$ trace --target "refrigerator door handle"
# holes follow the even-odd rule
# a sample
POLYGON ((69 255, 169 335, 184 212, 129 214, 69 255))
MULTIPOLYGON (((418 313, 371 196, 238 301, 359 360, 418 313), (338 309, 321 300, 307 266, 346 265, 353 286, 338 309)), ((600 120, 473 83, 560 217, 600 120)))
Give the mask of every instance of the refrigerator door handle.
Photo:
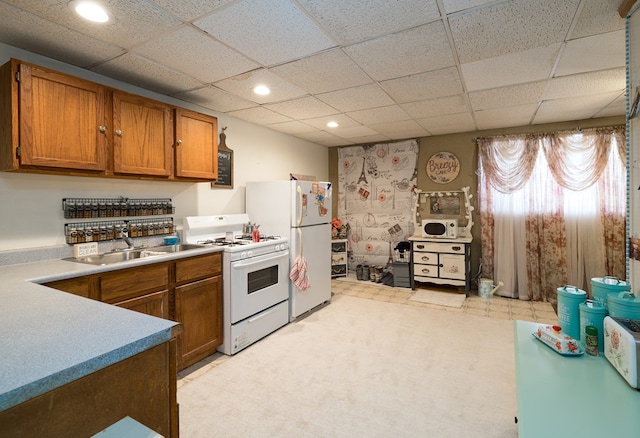
POLYGON ((300 186, 301 185, 297 185, 297 192, 299 209, 298 210, 298 214, 296 222, 297 222, 297 227, 300 227, 302 223, 303 207, 303 201, 302 190, 300 186))

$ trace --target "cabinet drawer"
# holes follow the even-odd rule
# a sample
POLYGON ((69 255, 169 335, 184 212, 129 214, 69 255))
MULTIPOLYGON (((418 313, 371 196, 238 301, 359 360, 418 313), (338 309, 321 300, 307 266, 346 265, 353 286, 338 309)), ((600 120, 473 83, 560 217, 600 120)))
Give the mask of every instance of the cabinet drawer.
POLYGON ((346 244, 347 244, 346 241, 344 242, 332 242, 331 245, 331 251, 334 252, 345 252, 347 251, 346 244))
POLYGON ((414 264, 438 264, 438 254, 431 252, 415 252, 413 256, 413 260, 414 264))
POLYGON ((80 277, 56 281, 44 284, 45 286, 62 291, 70 293, 84 297, 89 298, 91 297, 91 282, 89 276, 83 276, 85 277, 80 277))
POLYGON ((102 302, 112 303, 139 296, 145 293, 168 289, 169 277, 169 265, 166 263, 156 263, 158 264, 149 265, 107 273, 100 276, 100 298, 102 302))
POLYGON ((428 265, 416 264, 413 266, 414 272, 414 276, 418 281, 420 277, 432 277, 437 278, 439 275, 439 267, 436 265, 428 265))
POLYGON ((210 254, 183 259, 175 261, 175 267, 176 283, 182 283, 213 276, 220 275, 222 268, 221 264, 222 256, 220 252, 210 254))
POLYGON ((465 254, 465 243, 441 242, 413 242, 413 252, 429 252, 446 253, 465 254))

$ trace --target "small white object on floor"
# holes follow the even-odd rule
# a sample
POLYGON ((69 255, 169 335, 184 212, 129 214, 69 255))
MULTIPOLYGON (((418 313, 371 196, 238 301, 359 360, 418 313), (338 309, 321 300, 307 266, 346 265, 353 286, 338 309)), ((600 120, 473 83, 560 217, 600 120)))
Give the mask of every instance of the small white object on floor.
POLYGON ((465 301, 466 297, 465 293, 453 293, 441 291, 423 290, 417 290, 408 300, 449 307, 461 308, 465 301))

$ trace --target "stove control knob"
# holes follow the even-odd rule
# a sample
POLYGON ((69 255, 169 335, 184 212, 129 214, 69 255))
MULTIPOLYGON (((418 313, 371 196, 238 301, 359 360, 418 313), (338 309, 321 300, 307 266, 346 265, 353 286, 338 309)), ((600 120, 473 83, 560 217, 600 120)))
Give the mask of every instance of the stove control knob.
POLYGON ((280 245, 276 244, 275 246, 274 244, 274 249, 275 251, 279 251, 280 249, 280 245))
POLYGON ((242 251, 240 255, 241 255, 241 258, 246 258, 247 255, 246 252, 242 251))
POLYGON ((252 257, 253 255, 253 251, 247 251, 247 255, 248 257, 252 257))

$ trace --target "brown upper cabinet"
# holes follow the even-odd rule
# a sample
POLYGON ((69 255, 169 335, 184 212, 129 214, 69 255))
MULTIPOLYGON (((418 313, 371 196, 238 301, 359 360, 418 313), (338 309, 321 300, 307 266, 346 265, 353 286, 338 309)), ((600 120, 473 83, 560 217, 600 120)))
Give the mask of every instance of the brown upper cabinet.
POLYGON ((214 181, 217 177, 217 118, 186 110, 17 60, 13 59, 0 68, 0 170, 75 175, 191 181, 214 181))

